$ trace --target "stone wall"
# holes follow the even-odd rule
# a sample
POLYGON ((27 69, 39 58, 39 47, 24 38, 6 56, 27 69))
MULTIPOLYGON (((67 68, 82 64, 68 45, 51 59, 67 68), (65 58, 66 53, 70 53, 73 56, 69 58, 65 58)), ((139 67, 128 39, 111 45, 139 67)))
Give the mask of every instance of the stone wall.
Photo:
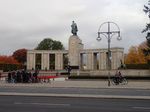
MULTIPOLYGON (((132 70, 120 70, 123 76, 128 77, 150 77, 150 70, 134 70, 130 69, 132 70)), ((100 76, 104 77, 108 76, 108 71, 106 70, 103 70, 99 71, 90 71, 90 76, 100 76)), ((110 72, 111 76, 114 76, 116 72, 116 70, 111 70, 110 72)))

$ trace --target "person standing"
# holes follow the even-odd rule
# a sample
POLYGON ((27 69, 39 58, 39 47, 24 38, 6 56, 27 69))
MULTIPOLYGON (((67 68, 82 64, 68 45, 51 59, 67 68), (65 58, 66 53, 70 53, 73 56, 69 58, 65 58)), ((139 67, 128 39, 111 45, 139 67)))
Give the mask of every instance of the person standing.
POLYGON ((11 72, 9 70, 8 75, 8 83, 11 83, 12 77, 11 76, 11 72))

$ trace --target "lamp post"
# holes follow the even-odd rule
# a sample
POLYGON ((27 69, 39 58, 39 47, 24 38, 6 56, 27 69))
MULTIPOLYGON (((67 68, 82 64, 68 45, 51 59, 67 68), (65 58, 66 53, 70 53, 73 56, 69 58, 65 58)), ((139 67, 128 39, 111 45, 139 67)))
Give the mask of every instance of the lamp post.
POLYGON ((108 76, 108 86, 110 86, 110 75, 111 65, 111 61, 110 56, 111 58, 111 53, 110 48, 111 38, 117 34, 117 40, 121 40, 120 33, 120 29, 118 25, 116 23, 112 22, 105 22, 101 24, 98 30, 98 34, 97 41, 100 41, 101 40, 101 36, 103 36, 107 38, 108 43, 108 47, 107 60, 108 64, 107 62, 108 76), (105 31, 101 31, 103 26, 106 25, 107 25, 107 30, 105 31), (111 24, 112 25, 117 28, 117 30, 113 30, 109 29, 111 28, 111 24))
POLYGON ((67 70, 69 77, 70 75, 71 69, 70 62, 71 61, 68 61, 67 70))

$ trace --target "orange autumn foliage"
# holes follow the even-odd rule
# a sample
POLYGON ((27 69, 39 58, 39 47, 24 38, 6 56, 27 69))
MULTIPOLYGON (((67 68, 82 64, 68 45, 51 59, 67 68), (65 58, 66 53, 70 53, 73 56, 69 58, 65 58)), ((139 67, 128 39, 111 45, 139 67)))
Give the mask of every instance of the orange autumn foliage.
POLYGON ((125 60, 125 64, 146 64, 147 62, 146 56, 145 56, 141 47, 140 46, 136 47, 138 46, 131 46, 129 50, 129 53, 126 55, 125 60))
POLYGON ((24 49, 19 49, 14 52, 12 56, 19 62, 23 64, 26 62, 27 54, 27 49, 23 48, 24 49))
POLYGON ((18 61, 11 56, 8 56, 0 55, 0 64, 20 64, 18 61))

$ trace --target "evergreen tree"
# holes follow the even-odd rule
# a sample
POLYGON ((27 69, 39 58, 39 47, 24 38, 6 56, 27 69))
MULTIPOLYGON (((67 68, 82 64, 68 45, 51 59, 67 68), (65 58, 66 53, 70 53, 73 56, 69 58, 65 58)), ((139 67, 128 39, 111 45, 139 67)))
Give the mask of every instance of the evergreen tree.
POLYGON ((149 19, 149 23, 146 24, 146 28, 144 29, 143 29, 142 33, 147 32, 147 36, 146 37, 149 48, 150 46, 150 0, 148 1, 148 5, 144 5, 144 7, 143 11, 148 15, 149 19))
POLYGON ((35 49, 38 50, 64 50, 63 44, 59 41, 53 40, 50 38, 46 38, 42 40, 35 49))
MULTIPOLYGON (((144 54, 147 56, 149 56, 150 54, 150 0, 148 1, 148 5, 144 5, 144 9, 142 10, 146 13, 144 14, 147 14, 149 19, 149 23, 146 24, 146 28, 144 29, 143 29, 142 33, 147 32, 146 38, 147 42, 147 44, 148 48, 143 50, 144 54)), ((148 63, 150 61, 149 59, 148 63)))

